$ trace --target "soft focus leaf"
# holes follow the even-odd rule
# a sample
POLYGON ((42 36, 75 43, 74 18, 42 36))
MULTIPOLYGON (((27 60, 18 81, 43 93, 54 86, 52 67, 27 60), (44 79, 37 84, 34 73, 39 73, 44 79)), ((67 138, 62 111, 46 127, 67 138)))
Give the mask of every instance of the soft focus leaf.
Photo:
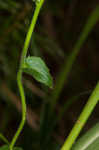
POLYGON ((14 150, 22 150, 22 148, 16 147, 14 147, 14 150))
POLYGON ((4 135, 0 133, 0 139, 6 143, 7 144, 9 144, 8 140, 3 136, 4 135))
POLYGON ((53 85, 53 83, 51 75, 50 75, 48 67, 46 65, 43 60, 39 57, 38 57, 32 56, 34 57, 27 57, 25 61, 24 67, 22 68, 23 70, 23 72, 25 72, 31 75, 38 81, 48 86, 48 87, 52 87, 53 85))
POLYGON ((99 150, 99 123, 98 123, 91 129, 83 136, 74 144, 72 150, 99 150))
POLYGON ((9 146, 7 145, 3 145, 5 146, 0 147, 0 150, 9 150, 9 146))
MULTIPOLYGON (((0 146, 0 150, 9 150, 9 146, 7 145, 5 145, 1 147, 0 146)), ((12 150, 22 150, 22 149, 18 147, 14 147, 14 149, 12 150)))

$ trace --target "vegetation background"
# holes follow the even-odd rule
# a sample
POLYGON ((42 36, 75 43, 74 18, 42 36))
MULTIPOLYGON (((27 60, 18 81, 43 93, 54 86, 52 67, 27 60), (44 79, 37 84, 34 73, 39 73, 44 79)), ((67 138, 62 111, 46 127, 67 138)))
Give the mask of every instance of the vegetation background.
MULTIPOLYGON (((86 42, 81 49, 76 61, 72 68, 72 70, 68 79, 68 82, 64 83, 64 86, 60 96, 55 110, 55 114, 52 121, 46 121, 47 115, 46 115, 44 121, 42 118, 44 110, 45 103, 49 104, 51 100, 50 96, 54 89, 56 84, 56 79, 61 71, 63 65, 79 37, 82 30, 88 18, 91 13, 99 3, 99 0, 53 0, 45 0, 45 3, 39 17, 36 27, 35 32, 32 37, 31 42, 29 49, 28 55, 33 55, 42 57, 45 61, 48 66, 53 77, 54 83, 53 89, 49 89, 35 81, 33 78, 24 74, 23 82, 25 90, 27 101, 27 121, 23 131, 17 142, 17 145, 21 145, 24 150, 30 149, 41 150, 46 146, 46 150, 52 150, 59 149, 64 142, 64 140, 69 133, 72 127, 77 119, 91 92, 95 86, 97 81, 99 78, 99 40, 99 22, 98 22, 89 36, 86 42), (69 101, 71 104, 66 106, 66 110, 62 116, 62 119, 58 121, 54 129, 50 132, 50 128, 55 120, 54 119, 58 118, 61 111, 66 102, 67 105, 69 101), (44 124, 42 126, 42 119, 44 124), (46 139, 49 138, 46 143, 46 139), (76 100, 74 100, 76 96, 76 100)), ((10 141, 12 138, 19 124, 21 117, 21 108, 19 92, 17 86, 16 79, 16 75, 19 65, 21 53, 23 47, 26 34, 34 11, 35 6, 32 0, 0 0, 0 132, 4 134, 10 141)), ((83 130, 80 135, 84 133, 97 122, 99 121, 99 103, 95 109, 83 130)), ((0 140, 0 145, 4 144, 0 140)))

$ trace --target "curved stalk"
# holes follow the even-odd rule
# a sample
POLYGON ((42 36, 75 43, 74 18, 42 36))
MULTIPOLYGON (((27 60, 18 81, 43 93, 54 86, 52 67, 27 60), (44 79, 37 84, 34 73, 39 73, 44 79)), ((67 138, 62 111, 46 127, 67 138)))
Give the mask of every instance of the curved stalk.
POLYGON ((21 60, 18 73, 17 74, 17 81, 20 94, 21 98, 22 108, 22 119, 20 123, 19 127, 16 132, 10 144, 10 150, 13 150, 14 144, 15 146, 16 141, 18 138, 24 126, 26 119, 26 102, 24 90, 22 83, 22 68, 24 64, 24 63, 27 53, 29 46, 29 45, 33 31, 34 31, 35 25, 37 21, 40 10, 44 2, 44 0, 38 0, 40 1, 36 2, 36 6, 32 20, 32 21, 29 28, 28 33, 27 33, 24 45, 22 52, 21 60))

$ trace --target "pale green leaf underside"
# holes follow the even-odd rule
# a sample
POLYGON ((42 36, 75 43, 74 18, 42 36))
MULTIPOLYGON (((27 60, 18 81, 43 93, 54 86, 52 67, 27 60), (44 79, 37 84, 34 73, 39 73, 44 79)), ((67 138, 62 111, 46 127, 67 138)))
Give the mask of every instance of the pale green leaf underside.
POLYGON ((73 145, 72 150, 99 150, 99 123, 98 123, 91 129, 83 136, 73 145))
MULTIPOLYGON (((9 150, 9 146, 7 145, 5 145, 1 147, 0 146, 0 150, 9 150)), ((12 150, 22 150, 22 149, 18 147, 14 147, 14 149, 12 150)))
POLYGON ((40 57, 31 56, 30 58, 30 56, 26 58, 25 61, 24 65, 22 69, 23 69, 23 72, 27 73, 34 77, 34 79, 35 79, 40 82, 48 86, 48 87, 52 87, 53 85, 52 77, 51 76, 48 68, 44 62, 40 57))

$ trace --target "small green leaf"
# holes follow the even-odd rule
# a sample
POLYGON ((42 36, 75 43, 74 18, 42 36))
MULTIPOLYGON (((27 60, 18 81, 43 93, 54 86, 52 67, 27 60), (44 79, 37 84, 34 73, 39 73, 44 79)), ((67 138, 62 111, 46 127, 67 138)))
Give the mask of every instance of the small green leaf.
MULTIPOLYGON (((9 145, 5 145, 1 147, 0 146, 0 150, 9 150, 9 145)), ((14 147, 14 149, 12 150, 22 150, 22 149, 18 147, 14 147)))
POLYGON ((53 84, 52 77, 51 76, 48 68, 44 62, 40 57, 36 57, 35 56, 31 57, 27 57, 25 61, 24 65, 22 69, 24 70, 22 71, 31 75, 38 81, 46 85, 47 85, 47 86, 52 88, 53 84))

